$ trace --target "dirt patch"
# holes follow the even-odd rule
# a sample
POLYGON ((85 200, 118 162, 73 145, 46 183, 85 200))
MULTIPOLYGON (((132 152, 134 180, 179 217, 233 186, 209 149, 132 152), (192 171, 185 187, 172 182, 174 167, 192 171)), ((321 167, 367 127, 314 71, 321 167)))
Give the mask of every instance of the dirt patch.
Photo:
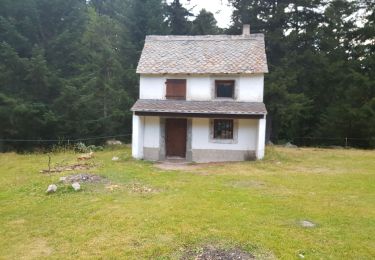
POLYGON ((131 191, 129 192, 143 194, 157 193, 159 190, 153 188, 149 186, 144 185, 140 183, 134 182, 136 183, 132 183, 128 185, 127 184, 127 188, 131 191))
POLYGON ((116 184, 110 184, 106 186, 105 187, 105 188, 111 191, 112 191, 116 190, 120 188, 120 186, 116 184))
POLYGON ((261 188, 265 186, 265 183, 261 181, 253 180, 241 180, 237 181, 234 181, 229 183, 228 185, 235 188, 261 188))
POLYGON ((236 164, 239 162, 219 162, 199 163, 194 163, 183 161, 162 161, 164 162, 159 162, 154 164, 154 168, 155 167, 162 170, 179 170, 184 171, 193 172, 206 175, 208 173, 202 173, 204 172, 198 170, 204 170, 213 167, 217 167, 224 166, 230 164, 236 164))
POLYGON ((14 219, 16 220, 9 221, 8 224, 13 226, 17 226, 22 225, 27 222, 26 221, 25 219, 14 219))
POLYGON ((25 245, 23 243, 22 248, 20 248, 20 252, 22 252, 22 257, 21 255, 19 259, 38 259, 50 256, 53 252, 53 249, 49 246, 47 241, 45 239, 41 238, 33 238, 29 243, 25 245))
POLYGON ((190 251, 183 256, 182 255, 181 260, 188 260, 192 259, 197 260, 251 260, 256 258, 252 255, 237 248, 231 249, 224 249, 216 248, 212 246, 207 246, 202 248, 201 248, 194 251, 190 251))
POLYGON ((98 175, 91 174, 87 174, 83 173, 83 174, 70 175, 68 176, 60 177, 60 181, 61 181, 64 183, 72 183, 76 182, 81 183, 97 183, 102 182, 107 180, 106 178, 98 175))
POLYGON ((162 162, 154 164, 154 168, 155 167, 162 170, 175 170, 188 171, 192 171, 203 168, 203 166, 199 164, 193 164, 185 162, 177 162, 179 163, 173 162, 169 162, 165 161, 167 162, 162 162))
POLYGON ((88 170, 95 167, 97 165, 86 163, 81 163, 77 164, 62 166, 57 166, 53 168, 49 169, 45 169, 40 171, 42 173, 58 173, 68 171, 69 171, 88 170))

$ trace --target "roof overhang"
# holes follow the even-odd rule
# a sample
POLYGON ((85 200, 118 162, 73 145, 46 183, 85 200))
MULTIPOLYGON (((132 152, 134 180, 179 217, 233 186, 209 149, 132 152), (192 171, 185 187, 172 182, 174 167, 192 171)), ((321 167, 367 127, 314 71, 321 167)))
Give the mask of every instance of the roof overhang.
POLYGON ((134 105, 131 110, 135 115, 144 116, 180 117, 189 117, 212 118, 237 118, 260 119, 265 117, 267 113, 264 103, 260 102, 248 102, 226 101, 197 101, 175 100, 155 100, 139 99, 134 105))

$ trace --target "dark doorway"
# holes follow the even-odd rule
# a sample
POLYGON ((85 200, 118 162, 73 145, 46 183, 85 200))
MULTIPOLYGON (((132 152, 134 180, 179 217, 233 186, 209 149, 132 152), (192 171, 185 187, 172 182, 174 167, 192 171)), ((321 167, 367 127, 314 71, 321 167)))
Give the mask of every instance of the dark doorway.
POLYGON ((166 156, 169 157, 180 157, 185 158, 186 156, 186 151, 187 129, 187 120, 185 119, 176 119, 168 118, 170 119, 166 119, 166 156))

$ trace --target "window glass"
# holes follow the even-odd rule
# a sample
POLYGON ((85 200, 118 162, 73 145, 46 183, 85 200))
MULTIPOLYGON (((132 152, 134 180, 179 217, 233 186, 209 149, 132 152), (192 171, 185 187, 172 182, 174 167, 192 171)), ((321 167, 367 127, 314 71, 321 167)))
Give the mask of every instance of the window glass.
POLYGON ((221 80, 217 80, 215 83, 216 97, 219 98, 234 98, 234 81, 230 80, 225 80, 227 81, 221 80))
POLYGON ((214 139, 233 139, 233 120, 219 119, 214 119, 214 130, 213 128, 214 134, 214 139))

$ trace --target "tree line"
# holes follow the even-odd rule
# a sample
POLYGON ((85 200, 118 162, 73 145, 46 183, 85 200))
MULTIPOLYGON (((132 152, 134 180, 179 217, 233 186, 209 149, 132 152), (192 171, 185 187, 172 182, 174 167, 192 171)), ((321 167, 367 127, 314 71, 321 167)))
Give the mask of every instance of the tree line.
MULTIPOLYGON (((203 9, 196 16, 177 0, 166 2, 162 0, 30 0, 17 1, 0 0, 0 140, 13 139, 63 139, 131 133, 131 113, 129 109, 138 97, 138 76, 135 72, 146 34, 167 35, 240 34, 243 23, 250 23, 252 32, 261 32, 265 34, 267 55, 270 72, 265 79, 265 102, 269 112, 268 116, 269 136, 274 143, 299 137, 351 137, 365 139, 363 146, 374 146, 375 126, 375 52, 374 2, 365 0, 354 1, 334 0, 229 0, 234 10, 230 28, 219 28, 213 14, 203 9)), ((0 141, 0 146, 7 149, 24 149, 36 144, 30 143, 0 141)))

